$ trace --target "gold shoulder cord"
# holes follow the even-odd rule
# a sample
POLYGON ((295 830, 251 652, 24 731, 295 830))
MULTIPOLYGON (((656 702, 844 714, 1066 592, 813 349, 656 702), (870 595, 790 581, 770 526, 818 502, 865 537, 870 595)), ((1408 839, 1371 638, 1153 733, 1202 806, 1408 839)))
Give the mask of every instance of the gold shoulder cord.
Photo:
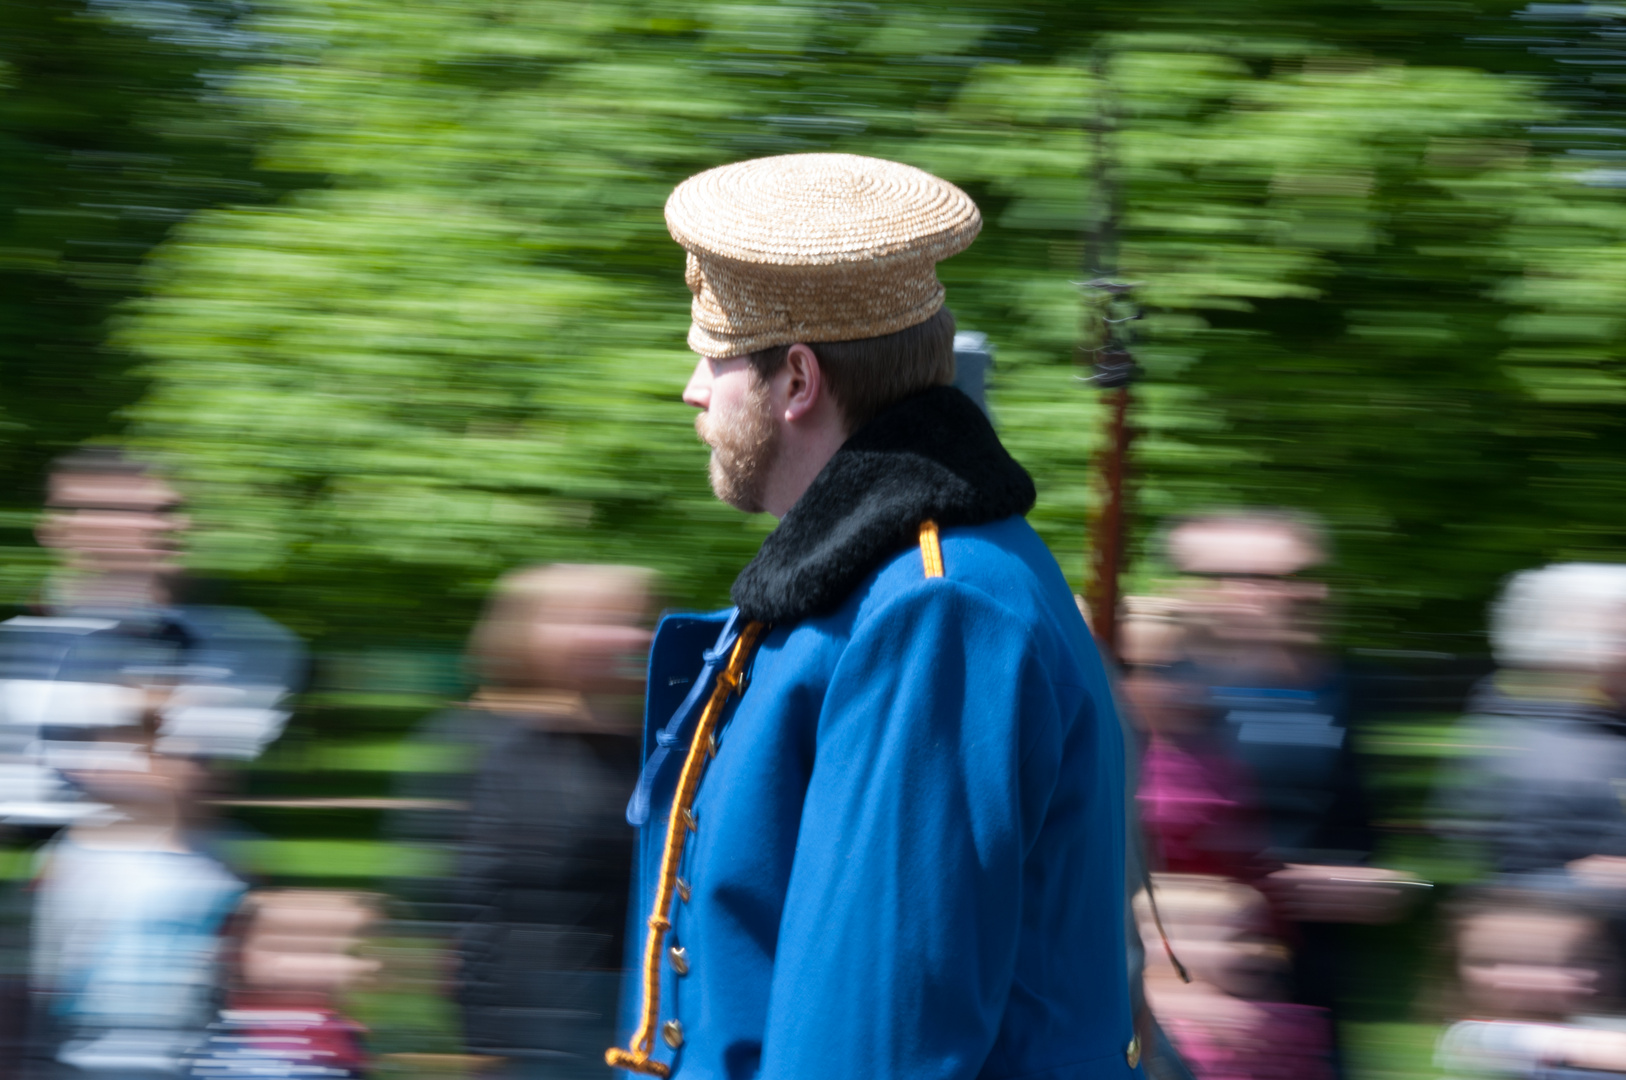
MULTIPOLYGON (((681 770, 666 830, 655 903, 647 923, 649 931, 643 962, 643 1000, 639 1024, 627 1048, 611 1047, 604 1054, 608 1065, 665 1079, 672 1073, 669 1066, 650 1057, 659 1013, 662 946, 671 927, 670 910, 680 863, 692 821, 691 811, 707 758, 715 753, 714 730, 728 697, 740 688, 743 675, 766 625, 753 620, 744 627, 698 721, 681 770)), ((930 519, 920 526, 920 545, 926 578, 944 576, 938 526, 930 519)))
POLYGON ((944 576, 944 566, 940 542, 939 528, 934 520, 928 519, 919 526, 919 545, 921 550, 924 573, 927 578, 936 578, 944 576))

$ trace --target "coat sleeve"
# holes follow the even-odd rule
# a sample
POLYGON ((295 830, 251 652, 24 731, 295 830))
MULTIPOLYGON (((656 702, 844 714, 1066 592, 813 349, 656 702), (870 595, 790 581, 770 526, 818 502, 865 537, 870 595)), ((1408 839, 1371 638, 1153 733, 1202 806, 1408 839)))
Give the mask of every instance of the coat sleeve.
POLYGON ((820 717, 815 755, 778 942, 760 1075, 774 1080, 820 1076, 942 1078, 975 1076, 992 1048, 1011 986, 1020 930, 1023 866, 1055 786, 1062 734, 1055 688, 1041 663, 1028 628, 985 594, 950 581, 930 581, 861 623, 834 672, 820 717))

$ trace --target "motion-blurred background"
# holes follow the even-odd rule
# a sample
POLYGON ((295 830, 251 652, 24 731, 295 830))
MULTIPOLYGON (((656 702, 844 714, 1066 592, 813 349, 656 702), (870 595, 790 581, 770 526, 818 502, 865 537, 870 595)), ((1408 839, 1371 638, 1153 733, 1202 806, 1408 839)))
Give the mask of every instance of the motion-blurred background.
MULTIPOLYGON (((38 540, 51 462, 86 443, 120 443, 184 500, 186 581, 160 604, 260 613, 264 640, 303 639, 305 672, 247 680, 198 658, 147 663, 138 679, 255 689, 274 718, 243 752, 210 751, 208 785, 164 774, 178 797, 208 804, 236 877, 269 892, 237 911, 239 942, 289 917, 329 927, 313 955, 359 947, 377 971, 349 989, 343 1012, 367 1026, 374 1068, 416 1074, 472 1071, 450 926, 471 916, 435 886, 468 854, 466 829, 435 820, 467 808, 480 737, 435 726, 449 706, 552 716, 563 708, 493 678, 464 647, 498 577, 539 562, 619 564, 633 599, 584 615, 545 586, 536 602, 567 626, 633 626, 664 606, 716 606, 772 521, 741 518, 712 499, 682 388, 689 298, 660 210, 674 183, 716 163, 765 154, 832 149, 897 158, 951 179, 978 200, 988 225, 974 247, 940 268, 961 328, 985 333, 997 356, 988 400, 1003 438, 1039 483, 1035 524, 1082 588, 1104 410, 1076 359, 1086 328, 1086 242, 1109 230, 1141 306, 1128 592, 1167 596, 1180 575, 1160 531, 1170 518, 1217 506, 1291 507, 1324 525, 1326 610, 1316 630, 1348 676, 1350 745, 1366 781, 1375 862, 1434 885, 1394 923, 1362 928, 1340 991, 1347 1067, 1357 1076, 1434 1076, 1449 973, 1443 896, 1491 871, 1483 850, 1431 826, 1441 765, 1458 759, 1470 687, 1492 668, 1488 608, 1507 574, 1556 561, 1614 562, 1626 543, 1626 6, 1457 0, 779 3, 489 0, 0 0, 0 601, 25 619, 73 618, 74 544, 38 540)), ((26 982, 41 849, 62 821, 17 810, 6 828, 8 986, 26 982)), ((161 726, 130 720, 124 745, 161 754, 161 726)), ((132 509, 84 494, 54 500, 80 514, 132 509)), ((39 757, 19 743, 21 777, 39 757)))

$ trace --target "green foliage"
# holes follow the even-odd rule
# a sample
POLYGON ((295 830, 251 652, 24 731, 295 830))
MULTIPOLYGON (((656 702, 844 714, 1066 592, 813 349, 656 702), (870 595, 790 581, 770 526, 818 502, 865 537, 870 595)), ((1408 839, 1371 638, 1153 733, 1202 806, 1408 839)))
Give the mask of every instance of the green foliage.
MULTIPOLYGON (((1283 504, 1320 511, 1335 529, 1346 640, 1391 645, 1420 634, 1477 634, 1485 602, 1503 573, 1554 557, 1611 557, 1621 544, 1611 368, 1620 346, 1618 228, 1626 220, 1619 197, 1584 190, 1560 164, 1530 154, 1523 132, 1552 115, 1528 81, 1462 69, 1410 67, 1312 42, 1134 34, 1115 37, 1100 71, 1078 56, 1039 67, 980 69, 925 143, 939 165, 976 155, 979 180, 1006 198, 996 242, 1007 261, 1006 309, 978 312, 1009 352, 999 403, 1020 395, 1025 408, 1006 436, 1042 478, 1039 520, 1056 546, 1088 504, 1078 406, 1063 391, 1056 362, 1077 337, 1078 296, 1062 289, 1056 249, 1084 233, 1088 146, 1079 132, 1095 115, 1112 126, 1110 171, 1123 194, 1121 267, 1149 312, 1140 355, 1150 377, 1140 390, 1139 497, 1143 542, 1158 519, 1218 504, 1283 504)), ((1155 544, 1143 543, 1141 582, 1156 571, 1155 544)))
MULTIPOLYGON (((1036 522, 1074 579, 1081 578, 1100 410, 1072 359, 1086 330, 1079 288, 1103 168, 1122 194, 1120 272, 1144 283, 1137 486, 1142 582, 1158 570, 1148 533, 1161 517, 1216 503, 1282 503, 1320 510, 1334 527, 1349 639, 1391 644, 1407 633, 1475 633, 1498 575, 1550 557, 1609 557, 1621 542, 1618 404, 1625 216, 1617 193, 1576 182, 1579 168, 1529 140, 1531 127, 1562 120, 1524 50, 1506 4, 1258 3, 1245 18, 1174 0, 1135 6, 789 3, 559 5, 479 0, 425 4, 276 0, 235 21, 201 5, 172 9, 218 32, 188 37, 133 20, 130 6, 40 8, 35 37, 4 54, 6 131, 18 148, 10 181, 41 205, 70 202, 62 151, 39 133, 162 148, 185 168, 147 170, 140 201, 171 209, 96 273, 124 275, 83 318, 39 319, 45 300, 0 312, 0 324, 95 344, 94 393, 12 401, 5 415, 56 446, 122 423, 171 458, 195 491, 199 564, 309 635, 454 641, 491 578, 519 562, 562 558, 631 561, 659 567, 675 602, 716 604, 771 522, 741 519, 712 500, 679 389, 693 360, 682 345, 688 298, 660 210, 670 186, 700 168, 756 154, 832 148, 906 159, 963 184, 985 209, 984 237, 940 269, 962 326, 987 331, 1000 351, 993 404, 1006 439, 1041 483, 1036 522), (137 290, 128 274, 144 262, 139 291, 109 344, 104 310, 137 290), (85 79, 57 83, 51 50, 72 50, 85 79), (1093 163, 1091 128, 1105 122, 1111 161, 1093 163)), ((36 215, 4 265, 58 290, 82 290, 92 271, 61 256, 84 227, 72 216, 36 215)), ((49 369, 33 345, 7 390, 49 369)), ((127 177, 101 166, 83 174, 108 191, 127 177)))
POLYGON ((33 599, 49 569, 49 559, 32 543, 31 528, 46 463, 84 440, 111 435, 118 426, 117 411, 137 401, 145 388, 128 354, 108 342, 110 324, 120 304, 138 293, 142 261, 173 227, 199 208, 219 202, 246 204, 270 195, 251 167, 251 146, 210 86, 256 45, 236 29, 234 4, 205 0, 189 4, 84 3, 73 0, 0 0, 0 408, 0 599, 9 604, 33 599))
POLYGON ((85 5, 67 0, 0 0, 0 206, 0 400, 0 470, 7 506, 33 503, 43 461, 85 439, 108 434, 112 412, 140 397, 142 383, 127 370, 131 359, 106 346, 111 310, 136 292, 141 261, 177 221, 215 201, 247 202, 260 196, 245 144, 201 77, 203 67, 226 70, 235 40, 228 11, 197 5, 85 5))
POLYGON ((263 165, 330 173, 331 183, 267 209, 229 208, 198 215, 152 264, 149 298, 136 305, 121 341, 152 360, 153 391, 134 413, 139 433, 175 459, 201 492, 203 564, 275 587, 281 611, 303 630, 437 635, 461 632, 469 606, 495 574, 523 560, 622 559, 657 566, 678 599, 717 603, 767 527, 721 508, 704 484, 704 454, 677 394, 694 360, 682 343, 688 313, 680 250, 667 237, 660 209, 671 186, 694 171, 750 149, 794 149, 808 142, 799 127, 900 139, 926 78, 963 79, 968 66, 941 60, 905 77, 879 80, 876 69, 933 35, 919 10, 834 28, 805 10, 720 6, 701 19, 673 21, 638 3, 571 12, 552 6, 441 5, 402 18, 396 5, 352 4, 327 16, 295 4, 267 13, 260 30, 300 60, 249 70, 237 86, 242 106, 268 130, 263 165), (802 124, 739 116, 740 98, 831 36, 866 59, 850 61, 896 100, 861 121, 832 111, 802 124))

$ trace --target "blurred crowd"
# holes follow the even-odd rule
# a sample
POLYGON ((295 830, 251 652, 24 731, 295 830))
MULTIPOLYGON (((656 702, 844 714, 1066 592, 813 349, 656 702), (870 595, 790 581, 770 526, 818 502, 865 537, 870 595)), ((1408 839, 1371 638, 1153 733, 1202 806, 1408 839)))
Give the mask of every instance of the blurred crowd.
POLYGON ((25 957, 4 987, 0 1076, 126 1080, 166 1077, 359 1077, 371 1071, 363 1029, 345 1014, 345 995, 374 976, 379 965, 356 948, 394 911, 441 933, 456 959, 445 984, 458 1007, 467 1055, 449 1055, 443 1067, 514 1077, 602 1075, 602 1049, 614 1040, 632 843, 623 808, 638 771, 643 672, 656 596, 653 575, 636 567, 554 565, 520 570, 500 580, 467 649, 475 689, 462 705, 425 719, 412 738, 447 766, 405 778, 397 799, 383 800, 399 838, 451 852, 452 874, 399 881, 395 896, 264 883, 234 855, 223 807, 239 804, 229 763, 254 760, 279 736, 307 672, 296 636, 252 611, 190 602, 179 556, 187 523, 179 495, 159 471, 114 449, 95 448, 56 463, 38 539, 60 555, 60 568, 34 611, 0 624, 0 817, 10 841, 29 850, 31 871, 7 887, 7 953, 25 957))
MULTIPOLYGON (((1328 590, 1313 576, 1330 554, 1317 523, 1292 513, 1248 511, 1191 517, 1163 532, 1164 553, 1184 584, 1162 596, 1132 598, 1126 632, 1124 699, 1141 748, 1138 801, 1149 870, 1134 908, 1146 950, 1146 1001, 1193 1074, 1205 1080, 1257 1077, 1335 1078, 1351 1072, 1338 1033, 1361 926, 1398 921, 1432 884, 1382 865, 1346 673, 1322 640, 1328 590)), ((1516 574, 1492 612, 1491 638, 1497 669, 1473 690, 1457 728, 1458 753, 1440 774, 1430 800, 1428 827, 1436 836, 1472 845, 1488 872, 1437 907, 1445 973, 1425 1007, 1445 1023, 1434 1062, 1444 1076, 1557 1078, 1626 1073, 1626 1016, 1620 995, 1620 932, 1626 922, 1626 565, 1564 564, 1516 574)))
MULTIPOLYGON (((457 1017, 461 1053, 435 1057, 440 1074, 525 1078, 605 1076, 601 1050, 613 1042, 625 944, 632 836, 623 812, 639 766, 644 664, 661 583, 640 567, 558 564, 517 569, 497 582, 466 648, 471 691, 456 705, 422 719, 409 741, 445 767, 403 775, 385 805, 392 839, 445 852, 447 871, 395 879, 388 894, 264 881, 234 858, 228 817, 239 769, 278 739, 307 672, 296 636, 253 611, 191 602, 180 556, 187 524, 180 494, 154 467, 107 448, 76 452, 55 465, 38 534, 60 565, 34 610, 0 624, 0 821, 30 865, 4 887, 7 974, 0 986, 0 1077, 154 1080, 160 1077, 362 1077, 382 1068, 346 1003, 379 972, 365 941, 404 920, 445 945, 439 990, 457 1017)), ((1201 513, 1166 525, 1158 538, 1170 585, 1126 600, 1120 685, 1140 822, 1128 881, 1142 954, 1148 1072, 1163 1078, 1333 1080, 1356 1073, 1340 1034, 1363 928, 1430 915, 1445 975, 1422 1006, 1441 1025, 1434 1061, 1445 1076, 1565 1079, 1626 1072, 1626 564, 1558 564, 1512 576, 1489 616, 1495 670, 1472 690, 1427 807, 1428 831, 1480 853, 1481 879, 1446 890, 1386 862, 1348 669, 1327 641, 1329 539, 1316 519, 1283 509, 1201 513)))

